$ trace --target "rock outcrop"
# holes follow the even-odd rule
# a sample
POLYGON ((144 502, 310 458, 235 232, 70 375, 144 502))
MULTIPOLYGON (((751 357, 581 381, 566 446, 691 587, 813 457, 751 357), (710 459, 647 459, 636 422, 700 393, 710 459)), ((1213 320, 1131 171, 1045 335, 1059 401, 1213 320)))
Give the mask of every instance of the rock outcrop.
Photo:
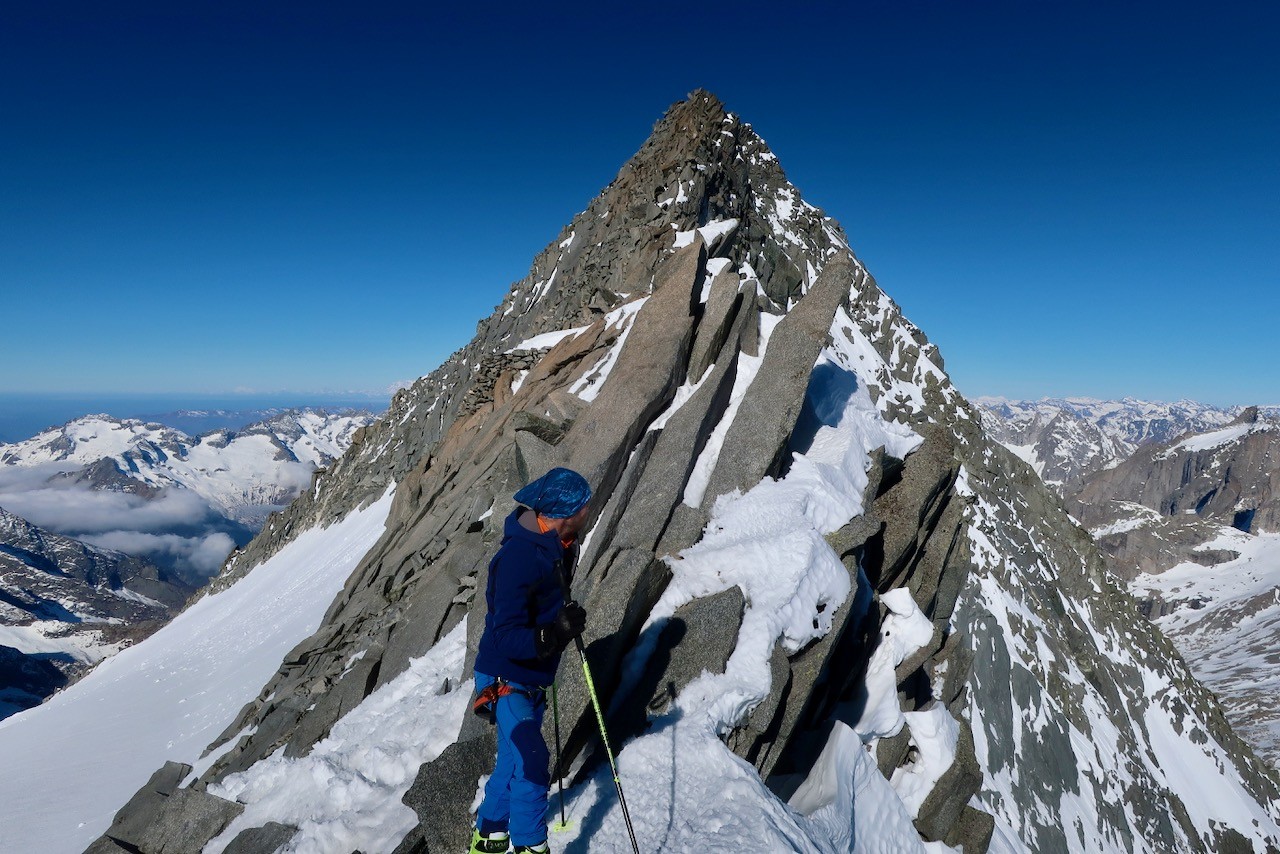
POLYGON ((1167 517, 1192 515, 1234 527, 1247 533, 1255 530, 1280 531, 1280 422, 1260 418, 1258 407, 1250 407, 1229 423, 1214 431, 1184 435, 1170 442, 1147 446, 1118 466, 1092 476, 1068 504, 1085 525, 1101 526, 1124 514, 1113 511, 1114 502, 1128 502, 1148 507, 1167 517))

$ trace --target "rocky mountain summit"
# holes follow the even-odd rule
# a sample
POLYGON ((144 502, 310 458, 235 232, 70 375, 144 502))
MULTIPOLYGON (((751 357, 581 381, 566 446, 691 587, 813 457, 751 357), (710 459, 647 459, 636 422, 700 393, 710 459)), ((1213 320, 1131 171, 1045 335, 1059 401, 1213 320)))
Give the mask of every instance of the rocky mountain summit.
POLYGON ((78 678, 103 657, 149 634, 178 612, 193 589, 171 574, 139 558, 97 547, 41 529, 0 508, 0 653, 5 657, 0 667, 0 718, 37 704, 55 690, 78 678))
MULTIPOLYGON (((478 783, 493 759, 493 731, 465 711, 489 561, 518 487, 555 464, 580 470, 595 487, 590 531, 572 588, 589 613, 587 647, 643 850, 726 846, 754 850, 935 850, 1248 851, 1280 847, 1280 785, 1228 725, 1217 702, 1105 569, 1097 548, 1028 465, 985 435, 980 414, 951 384, 938 351, 870 277, 835 222, 801 199, 758 134, 705 91, 673 106, 614 181, 549 244, 464 349, 394 399, 388 415, 353 436, 353 447, 230 561, 213 589, 169 628, 184 631, 222 601, 376 508, 385 507, 385 530, 359 556, 316 631, 299 642, 200 756, 174 755, 141 786, 90 851, 167 851, 180 827, 190 850, 235 851, 463 851, 478 783)), ((564 851, 630 850, 577 663, 567 655, 557 685, 571 828, 555 841, 564 851)), ((0 758, 21 729, 0 729, 0 758)))

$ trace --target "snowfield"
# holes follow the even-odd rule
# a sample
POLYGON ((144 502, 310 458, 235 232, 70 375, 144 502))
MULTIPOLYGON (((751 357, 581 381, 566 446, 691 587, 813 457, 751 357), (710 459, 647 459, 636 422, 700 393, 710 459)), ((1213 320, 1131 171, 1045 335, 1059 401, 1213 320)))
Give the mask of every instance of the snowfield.
POLYGON ((1227 701, 1234 728, 1271 764, 1280 769, 1280 673, 1276 668, 1277 640, 1280 636, 1280 533, 1250 535, 1225 526, 1218 538, 1200 547, 1238 552, 1239 558, 1210 567, 1186 562, 1158 575, 1142 574, 1131 583, 1131 591, 1138 597, 1156 597, 1172 609, 1154 621, 1175 643, 1197 677, 1227 701))
POLYGON ((0 768, 23 770, 0 775, 0 852, 81 852, 108 827, 116 810, 168 759, 196 765, 202 752, 233 720, 245 703, 254 698, 288 651, 318 628, 324 613, 356 565, 383 532, 393 493, 390 489, 379 501, 324 529, 310 529, 226 591, 204 597, 149 639, 110 658, 85 678, 39 706, 0 722, 0 768))

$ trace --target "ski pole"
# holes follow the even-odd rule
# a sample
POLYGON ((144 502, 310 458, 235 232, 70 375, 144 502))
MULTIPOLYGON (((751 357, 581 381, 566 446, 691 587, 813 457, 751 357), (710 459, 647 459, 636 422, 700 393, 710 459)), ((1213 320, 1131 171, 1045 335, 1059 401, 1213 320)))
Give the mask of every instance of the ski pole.
MULTIPOLYGON (((639 849, 634 830, 627 806, 615 758, 608 737, 604 717, 586 654, 583 638, 579 635, 573 638, 582 663, 584 679, 597 721, 602 741, 611 769, 620 804, 634 854, 639 854, 639 849)), ((566 605, 574 602, 572 595, 570 578, 564 560, 560 560, 555 564, 566 605)))
POLYGON ((582 639, 580 635, 574 639, 581 659, 585 682, 596 716, 604 748, 610 764, 624 819, 629 835, 634 854, 639 854, 639 848, 625 799, 618 769, 609 741, 602 709, 595 688, 582 639))
POLYGON ((563 769, 561 768, 562 750, 558 709, 558 698, 556 685, 554 681, 551 687, 552 699, 553 719, 556 747, 556 757, 555 766, 559 791, 559 802, 561 818, 559 829, 563 830, 568 827, 565 815, 565 807, 563 781, 563 769))

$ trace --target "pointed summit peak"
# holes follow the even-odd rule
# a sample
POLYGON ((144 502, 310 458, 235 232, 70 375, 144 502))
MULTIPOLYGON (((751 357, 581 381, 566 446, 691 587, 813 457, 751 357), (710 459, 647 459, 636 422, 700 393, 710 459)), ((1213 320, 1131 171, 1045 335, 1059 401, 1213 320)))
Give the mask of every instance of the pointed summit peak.
POLYGON ((659 262, 700 234, 711 258, 726 262, 744 280, 756 280, 760 290, 783 311, 810 288, 828 259, 839 252, 848 252, 848 242, 836 223, 802 199, 761 137, 710 93, 700 89, 668 108, 640 149, 621 168, 614 180, 586 207, 535 260, 528 278, 514 284, 495 314, 482 324, 485 337, 504 349, 554 331, 585 325, 650 290, 659 262))
POLYGON ((1256 424, 1260 416, 1260 411, 1258 406, 1249 406, 1240 413, 1228 426, 1247 425, 1256 424))
POLYGON ((718 133, 724 124, 732 123, 734 119, 725 109, 721 101, 713 94, 703 89, 696 89, 683 100, 672 104, 662 118, 654 126, 654 137, 661 136, 665 128, 691 137, 718 133))

